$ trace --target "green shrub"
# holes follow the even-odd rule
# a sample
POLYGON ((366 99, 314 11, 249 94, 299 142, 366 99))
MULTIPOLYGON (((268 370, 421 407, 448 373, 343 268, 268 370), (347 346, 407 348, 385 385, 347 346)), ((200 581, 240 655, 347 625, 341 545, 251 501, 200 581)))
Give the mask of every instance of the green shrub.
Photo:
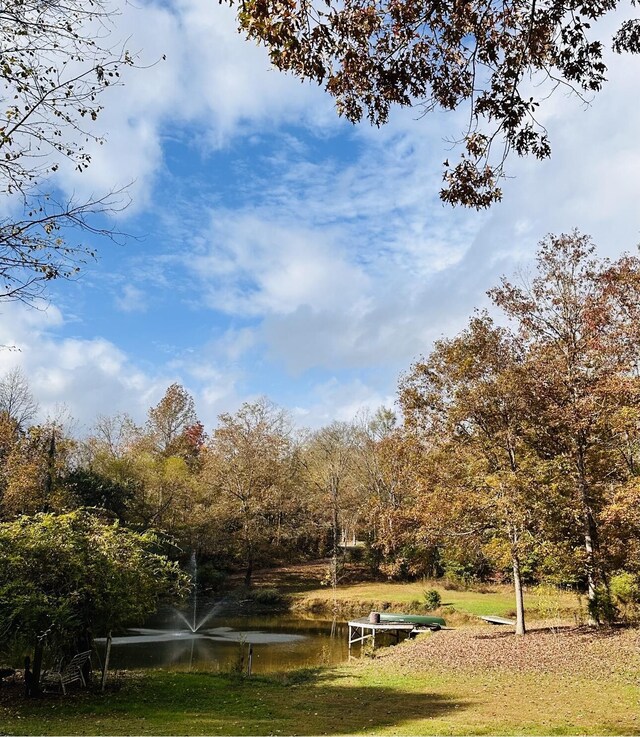
POLYGON ((257 589, 252 592, 252 599, 258 604, 271 607, 279 607, 288 602, 287 597, 274 588, 266 588, 262 589, 257 589))
POLYGON ((622 572, 613 576, 610 581, 610 590, 611 596, 616 604, 625 605, 632 605, 640 603, 640 583, 634 575, 628 572, 622 572))
POLYGON ((425 591, 423 595, 425 607, 427 611, 431 611, 437 609, 441 605, 442 601, 440 593, 435 589, 430 589, 425 591))
POLYGON ((603 587, 598 587, 596 591, 594 599, 588 603, 588 608, 590 616, 598 622, 603 622, 611 624, 615 621, 619 613, 618 609, 615 604, 610 593, 603 587))
POLYGON ((219 591, 224 585, 227 578, 227 572, 219 568, 212 562, 207 561, 198 567, 197 579, 199 588, 204 591, 219 591))

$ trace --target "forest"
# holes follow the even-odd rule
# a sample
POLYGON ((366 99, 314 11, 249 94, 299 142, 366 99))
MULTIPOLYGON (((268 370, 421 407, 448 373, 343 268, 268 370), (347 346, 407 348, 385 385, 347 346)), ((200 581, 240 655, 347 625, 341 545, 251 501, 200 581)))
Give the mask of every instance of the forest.
MULTIPOLYGON (((55 618, 53 596, 34 593, 50 558, 62 560, 64 544, 82 559, 87 538, 129 565, 102 569, 88 559, 73 574, 117 587, 121 601, 135 580, 139 596, 131 612, 101 612, 103 630, 152 611, 159 597, 184 593, 190 583, 180 571, 193 553, 198 557, 201 585, 217 590, 230 572, 241 572, 247 588, 256 569, 293 561, 327 558, 327 586, 340 584, 346 551, 380 579, 411 580, 424 576, 466 583, 486 580, 512 583, 518 634, 525 634, 522 588, 542 582, 573 590, 585 598, 593 625, 637 615, 640 598, 640 259, 628 254, 614 261, 599 259, 590 238, 577 232, 547 237, 539 246, 534 270, 501 280, 489 293, 490 307, 470 316, 467 326, 455 336, 441 339, 399 378, 397 405, 313 430, 297 428, 288 413, 265 397, 245 403, 235 412, 220 414, 216 427, 204 428, 188 390, 172 383, 141 425, 125 414, 98 418, 86 437, 74 437, 60 420, 36 424, 38 405, 25 376, 15 368, 0 381, 0 549, 6 552, 0 576, 0 606, 5 623, 0 640, 5 646, 24 624, 24 612, 38 610, 49 617, 31 623, 39 642, 56 636, 48 622, 70 616, 63 601, 55 618), (142 540, 151 557, 137 556, 135 540, 142 540)), ((84 581, 77 596, 98 597, 84 581)))

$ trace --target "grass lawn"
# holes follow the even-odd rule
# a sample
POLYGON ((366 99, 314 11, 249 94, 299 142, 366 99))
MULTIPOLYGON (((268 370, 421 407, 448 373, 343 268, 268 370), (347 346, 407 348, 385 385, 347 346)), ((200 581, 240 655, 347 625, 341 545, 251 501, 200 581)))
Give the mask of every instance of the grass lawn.
MULTIPOLYGON (((398 583, 379 582, 340 586, 336 592, 336 597, 339 602, 351 601, 379 603, 387 602, 394 606, 407 605, 416 600, 422 601, 425 589, 437 589, 442 597, 442 606, 454 606, 457 611, 477 615, 497 614, 503 616, 514 609, 514 598, 508 587, 499 586, 491 587, 491 593, 479 593, 472 591, 451 591, 443 589, 441 585, 435 582, 415 583, 398 583)), ((298 597, 301 601, 332 601, 334 594, 331 589, 322 588, 306 592, 298 597)), ((532 599, 529 595, 527 604, 531 604, 532 599)), ((575 601, 572 596, 572 602, 575 606, 575 601)))
POLYGON ((67 697, 49 696, 35 702, 13 696, 7 687, 0 698, 0 732, 10 734, 112 734, 313 735, 378 734, 383 735, 640 734, 640 703, 638 630, 624 630, 594 635, 583 630, 541 630, 523 639, 487 627, 439 633, 381 651, 379 656, 335 668, 293 673, 287 676, 244 679, 224 675, 153 671, 124 682, 122 689, 103 694, 77 692, 67 697))
MULTIPOLYGON (((331 608, 335 595, 339 609, 344 610, 351 603, 372 608, 393 608, 397 611, 417 601, 423 604, 425 590, 435 589, 440 593, 443 607, 452 607, 460 614, 473 616, 486 615, 508 616, 514 613, 515 604, 512 586, 493 584, 474 590, 455 590, 445 589, 441 580, 426 580, 412 583, 370 582, 339 585, 335 594, 331 588, 319 584, 326 571, 326 564, 317 563, 312 565, 284 567, 260 572, 256 577, 256 585, 276 588, 292 596, 295 608, 304 609, 319 607, 331 608)), ((536 587, 525 591, 525 608, 537 619, 572 619, 580 614, 580 604, 576 594, 549 587, 536 587)))

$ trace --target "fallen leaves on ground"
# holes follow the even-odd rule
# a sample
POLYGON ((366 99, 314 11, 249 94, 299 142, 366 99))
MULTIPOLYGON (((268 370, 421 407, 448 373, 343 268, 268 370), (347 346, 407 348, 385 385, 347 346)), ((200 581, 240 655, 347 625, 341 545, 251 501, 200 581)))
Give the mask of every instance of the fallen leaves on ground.
POLYGON ((378 655, 388 667, 396 667, 401 670, 427 670, 431 671, 496 669, 519 673, 572 673, 594 678, 613 677, 637 683, 640 679, 640 630, 632 628, 553 627, 541 626, 534 627, 524 636, 516 636, 512 628, 497 630, 488 626, 478 626, 421 635, 414 641, 407 641, 400 646, 387 648, 378 655))

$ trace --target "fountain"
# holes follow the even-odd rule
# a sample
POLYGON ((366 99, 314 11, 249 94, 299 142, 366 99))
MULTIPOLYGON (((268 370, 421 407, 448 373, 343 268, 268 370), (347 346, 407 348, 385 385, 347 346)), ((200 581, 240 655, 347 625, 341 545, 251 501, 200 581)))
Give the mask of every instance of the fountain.
POLYGON ((196 634, 210 618, 216 615, 221 610, 221 602, 217 602, 210 606, 206 613, 198 619, 198 574, 197 557, 195 551, 193 551, 190 558, 190 564, 192 584, 191 603, 190 611, 187 614, 174 608, 175 613, 180 621, 185 624, 192 634, 196 634))
POLYGON ((192 581, 192 588, 188 606, 182 610, 165 608, 156 615, 154 625, 129 629, 127 634, 114 637, 112 641, 120 658, 139 666, 141 662, 138 658, 148 658, 151 663, 160 659, 166 665, 181 663, 191 668, 194 663, 209 663, 228 664, 237 659, 237 646, 258 646, 257 658, 270 660, 266 648, 271 652, 273 647, 283 648, 282 653, 294 652, 297 646, 301 656, 307 657, 307 644, 310 633, 290 630, 281 631, 263 618, 253 619, 237 618, 225 621, 224 624, 209 622, 222 610, 222 602, 204 598, 198 590, 198 561, 195 551, 190 556, 189 565, 192 581))

